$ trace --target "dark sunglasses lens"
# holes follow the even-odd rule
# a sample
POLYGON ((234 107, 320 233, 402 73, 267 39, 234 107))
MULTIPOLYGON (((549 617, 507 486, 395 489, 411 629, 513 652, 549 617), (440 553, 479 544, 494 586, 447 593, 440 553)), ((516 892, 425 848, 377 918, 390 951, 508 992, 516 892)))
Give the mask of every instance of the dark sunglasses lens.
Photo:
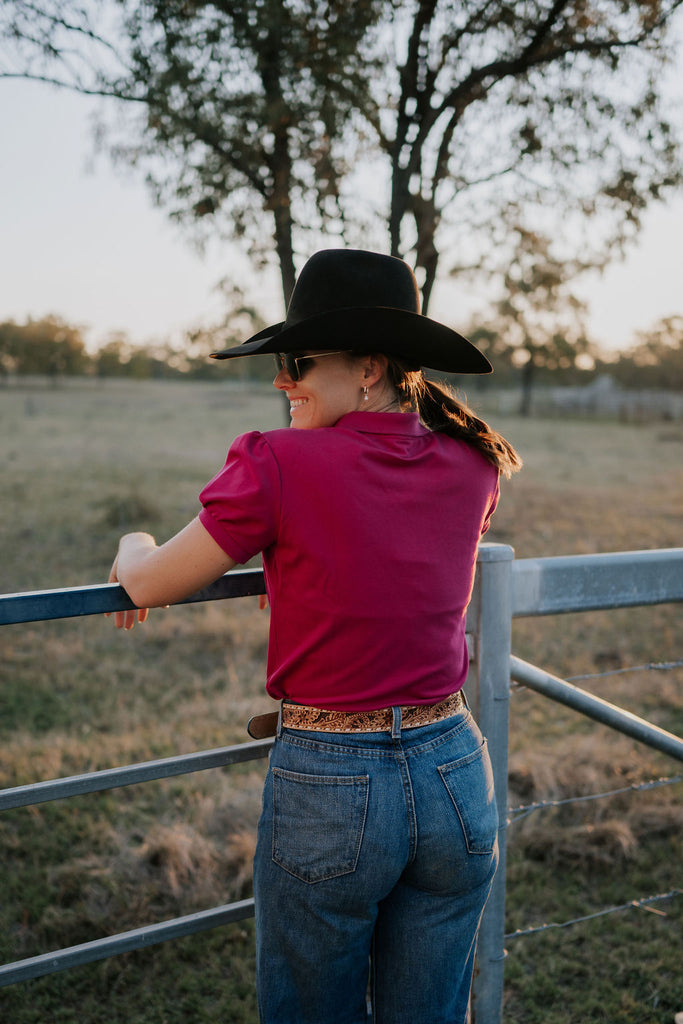
POLYGON ((275 356, 276 367, 278 372, 284 368, 292 380, 296 381, 300 379, 300 375, 295 356, 291 353, 277 353, 275 356))

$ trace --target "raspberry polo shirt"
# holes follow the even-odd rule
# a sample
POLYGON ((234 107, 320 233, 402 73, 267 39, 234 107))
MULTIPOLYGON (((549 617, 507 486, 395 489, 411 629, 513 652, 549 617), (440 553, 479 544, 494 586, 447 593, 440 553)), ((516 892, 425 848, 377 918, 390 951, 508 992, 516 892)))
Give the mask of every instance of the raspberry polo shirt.
POLYGON ((228 555, 241 564, 261 551, 271 615, 266 688, 272 697, 324 708, 352 711, 435 702, 463 687, 468 667, 464 617, 472 591, 478 542, 487 529, 498 498, 498 472, 471 446, 424 428, 417 414, 353 412, 342 417, 334 427, 309 430, 285 429, 244 434, 232 443, 224 469, 202 490, 200 522, 228 555))

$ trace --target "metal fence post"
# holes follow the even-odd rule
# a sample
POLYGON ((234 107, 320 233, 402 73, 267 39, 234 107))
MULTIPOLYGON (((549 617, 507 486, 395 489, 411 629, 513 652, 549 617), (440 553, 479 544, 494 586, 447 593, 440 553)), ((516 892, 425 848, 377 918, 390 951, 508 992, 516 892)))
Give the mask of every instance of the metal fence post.
POLYGON ((515 551, 509 546, 500 544, 484 544, 479 549, 477 578, 468 616, 468 631, 472 637, 472 664, 466 686, 468 701, 488 744, 493 767, 494 782, 499 813, 499 866, 480 929, 471 1007, 473 1024, 500 1024, 502 1016, 504 959, 506 840, 508 754, 508 721, 510 682, 512 595, 512 565, 515 551))

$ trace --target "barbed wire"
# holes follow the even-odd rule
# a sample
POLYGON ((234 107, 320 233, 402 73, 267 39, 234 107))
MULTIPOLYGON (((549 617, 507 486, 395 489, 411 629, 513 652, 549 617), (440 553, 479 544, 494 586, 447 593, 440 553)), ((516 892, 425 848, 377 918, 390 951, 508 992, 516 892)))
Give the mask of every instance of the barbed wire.
MULTIPOLYGON (((560 923, 552 922, 517 930, 504 935, 504 941, 552 930, 562 929, 612 914, 632 909, 639 909, 666 917, 666 912, 654 908, 651 904, 683 895, 683 889, 673 889, 668 892, 633 900, 560 923)), ((626 793, 649 790, 682 782, 683 776, 677 776, 655 779, 604 792, 554 800, 545 800, 508 809, 507 825, 515 824, 536 811, 549 808, 607 798, 626 793)), ((653 662, 641 665, 567 677, 567 682, 574 682, 642 671, 666 671, 683 667, 683 660, 663 662, 653 662)), ((511 691, 528 689, 523 685, 513 683, 511 691)))
POLYGON ((683 659, 678 661, 660 662, 653 662, 635 666, 630 666, 597 673, 592 673, 567 677, 566 681, 571 682, 596 678, 602 678, 610 676, 641 671, 665 671, 672 670, 676 668, 683 667, 683 659))
POLYGON ((667 899, 672 899, 683 894, 683 889, 674 889, 669 892, 633 900, 620 905, 611 907, 561 923, 553 922, 525 929, 518 929, 514 932, 503 935, 505 941, 553 929, 562 929, 577 924, 586 922, 606 915, 631 909, 643 909, 662 916, 666 916, 665 912, 652 908, 650 904, 667 899))
POLYGON ((671 777, 661 778, 640 783, 635 783, 628 786, 595 794, 591 794, 554 800, 546 800, 513 808, 508 808, 508 815, 507 824, 515 824, 532 813, 538 810, 581 802, 591 801, 614 796, 625 793, 643 791, 683 782, 683 776, 679 775, 671 777))
MULTIPOLYGON (((617 675, 632 673, 643 671, 669 671, 678 668, 683 667, 683 658, 682 660, 663 662, 655 662, 609 670, 566 677, 565 682, 573 682, 605 678, 617 675)), ((512 680, 510 687, 511 694, 517 691, 525 691, 529 689, 525 684, 512 680)))

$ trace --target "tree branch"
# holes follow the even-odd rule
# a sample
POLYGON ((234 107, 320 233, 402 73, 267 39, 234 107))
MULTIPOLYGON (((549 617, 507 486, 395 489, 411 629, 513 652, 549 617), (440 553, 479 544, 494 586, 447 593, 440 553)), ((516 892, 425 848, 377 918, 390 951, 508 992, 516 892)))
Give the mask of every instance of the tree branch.
POLYGON ((126 102, 145 103, 147 99, 143 96, 136 96, 104 87, 89 87, 77 82, 69 82, 47 75, 34 74, 29 72, 0 72, 0 79, 20 79, 39 82, 86 96, 96 96, 115 99, 126 102))

